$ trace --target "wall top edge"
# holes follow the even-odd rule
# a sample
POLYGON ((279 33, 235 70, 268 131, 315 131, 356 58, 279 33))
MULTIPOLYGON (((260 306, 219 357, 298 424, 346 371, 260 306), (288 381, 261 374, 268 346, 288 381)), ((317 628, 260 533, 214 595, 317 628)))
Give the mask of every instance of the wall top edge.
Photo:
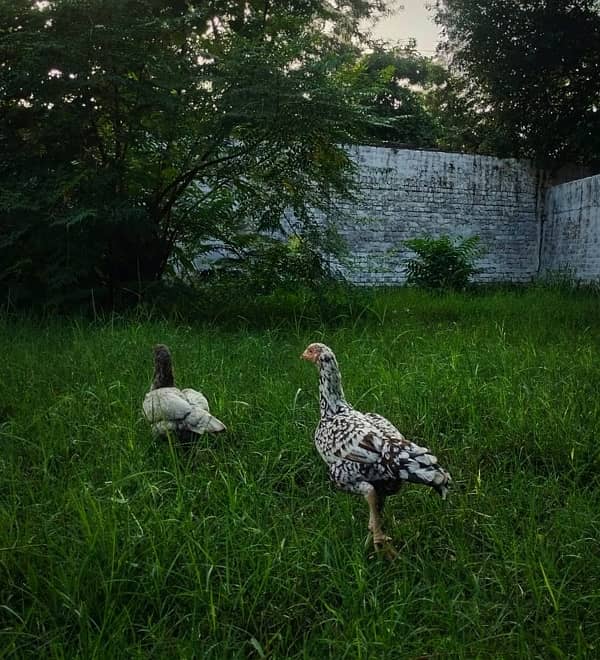
POLYGON ((461 152, 431 148, 418 148, 400 144, 379 145, 369 144, 347 144, 343 147, 350 152, 357 152, 364 150, 386 153, 410 152, 415 153, 438 154, 463 158, 480 159, 498 162, 513 163, 519 163, 531 167, 535 167, 533 160, 524 158, 504 157, 489 155, 461 152))
POLYGON ((587 176, 560 183, 549 187, 548 192, 550 195, 553 191, 560 192, 568 188, 573 188, 581 186, 590 184, 593 186, 600 186, 600 174, 593 175, 587 176))

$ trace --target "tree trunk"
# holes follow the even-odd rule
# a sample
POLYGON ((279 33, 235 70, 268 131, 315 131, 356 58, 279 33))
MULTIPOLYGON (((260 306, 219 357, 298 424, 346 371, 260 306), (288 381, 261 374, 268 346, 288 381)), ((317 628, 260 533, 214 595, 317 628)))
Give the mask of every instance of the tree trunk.
POLYGON ((170 247, 157 231, 137 231, 133 228, 123 227, 115 231, 110 238, 108 260, 105 271, 108 275, 108 282, 111 299, 108 304, 113 307, 122 303, 129 304, 133 302, 139 302, 142 298, 145 285, 160 280, 164 272, 170 252, 170 247))

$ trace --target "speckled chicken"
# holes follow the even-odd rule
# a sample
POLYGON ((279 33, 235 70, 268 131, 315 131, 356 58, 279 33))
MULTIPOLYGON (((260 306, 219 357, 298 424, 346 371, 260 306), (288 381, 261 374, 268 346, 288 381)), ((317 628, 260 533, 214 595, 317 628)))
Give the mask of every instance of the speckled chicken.
POLYGON ((146 418, 150 423, 155 435, 165 437, 170 434, 184 444, 189 444, 194 438, 207 432, 216 433, 226 430, 225 425, 210 413, 208 403, 203 394, 193 389, 188 388, 180 390, 174 386, 174 379, 171 355, 167 346, 161 344, 154 346, 154 376, 150 391, 145 396, 143 403, 143 411, 146 418))
POLYGON ((429 450, 409 441, 385 418, 377 414, 358 412, 345 400, 339 368, 333 351, 322 343, 313 343, 307 347, 301 357, 315 364, 319 371, 320 420, 315 433, 315 445, 320 455, 328 465, 331 479, 338 488, 348 492, 363 495, 368 502, 370 513, 368 529, 372 532, 375 549, 385 549, 387 556, 392 556, 396 553, 389 544, 390 538, 383 533, 381 519, 385 497, 397 493, 404 482, 423 484, 432 487, 445 499, 451 479, 449 473, 439 466, 437 459, 429 450))

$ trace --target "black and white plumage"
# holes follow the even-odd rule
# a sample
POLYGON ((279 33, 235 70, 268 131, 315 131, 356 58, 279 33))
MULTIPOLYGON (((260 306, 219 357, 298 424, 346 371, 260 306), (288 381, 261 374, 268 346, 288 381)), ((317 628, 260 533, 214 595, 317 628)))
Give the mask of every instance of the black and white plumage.
POLYGON ((216 433, 226 430, 225 425, 210 413, 208 402, 202 393, 190 388, 180 389, 174 386, 174 379, 171 355, 167 346, 161 344, 154 346, 154 376, 150 391, 145 396, 143 403, 143 411, 146 418, 150 423, 154 434, 158 436, 166 436, 170 434, 183 443, 189 443, 197 436, 207 432, 216 433))
POLYGON ((386 544, 390 539, 382 532, 381 515, 386 495, 396 494, 405 481, 433 487, 445 500, 451 477, 438 463, 437 458, 427 449, 407 440, 393 424, 379 414, 358 412, 347 402, 342 388, 340 371, 333 351, 324 344, 314 343, 307 347, 301 357, 316 364, 319 370, 320 420, 315 433, 315 444, 319 453, 329 467, 330 477, 337 487, 345 491, 363 495, 367 500, 370 510, 369 529, 373 534, 373 539, 376 549, 386 545, 388 555, 393 554, 393 549, 386 544))

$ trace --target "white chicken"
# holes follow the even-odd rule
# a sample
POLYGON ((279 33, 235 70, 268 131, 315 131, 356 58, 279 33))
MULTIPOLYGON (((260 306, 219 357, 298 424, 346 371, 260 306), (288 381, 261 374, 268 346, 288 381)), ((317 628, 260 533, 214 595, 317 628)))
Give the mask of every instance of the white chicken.
POLYGON ((191 388, 181 389, 174 386, 174 379, 171 355, 167 346, 159 344, 154 347, 154 376, 151 388, 145 396, 142 407, 146 419, 150 422, 153 433, 158 436, 164 437, 170 434, 184 444, 189 444, 194 438, 207 432, 216 433, 227 430, 225 425, 210 413, 208 402, 203 394, 191 388))

